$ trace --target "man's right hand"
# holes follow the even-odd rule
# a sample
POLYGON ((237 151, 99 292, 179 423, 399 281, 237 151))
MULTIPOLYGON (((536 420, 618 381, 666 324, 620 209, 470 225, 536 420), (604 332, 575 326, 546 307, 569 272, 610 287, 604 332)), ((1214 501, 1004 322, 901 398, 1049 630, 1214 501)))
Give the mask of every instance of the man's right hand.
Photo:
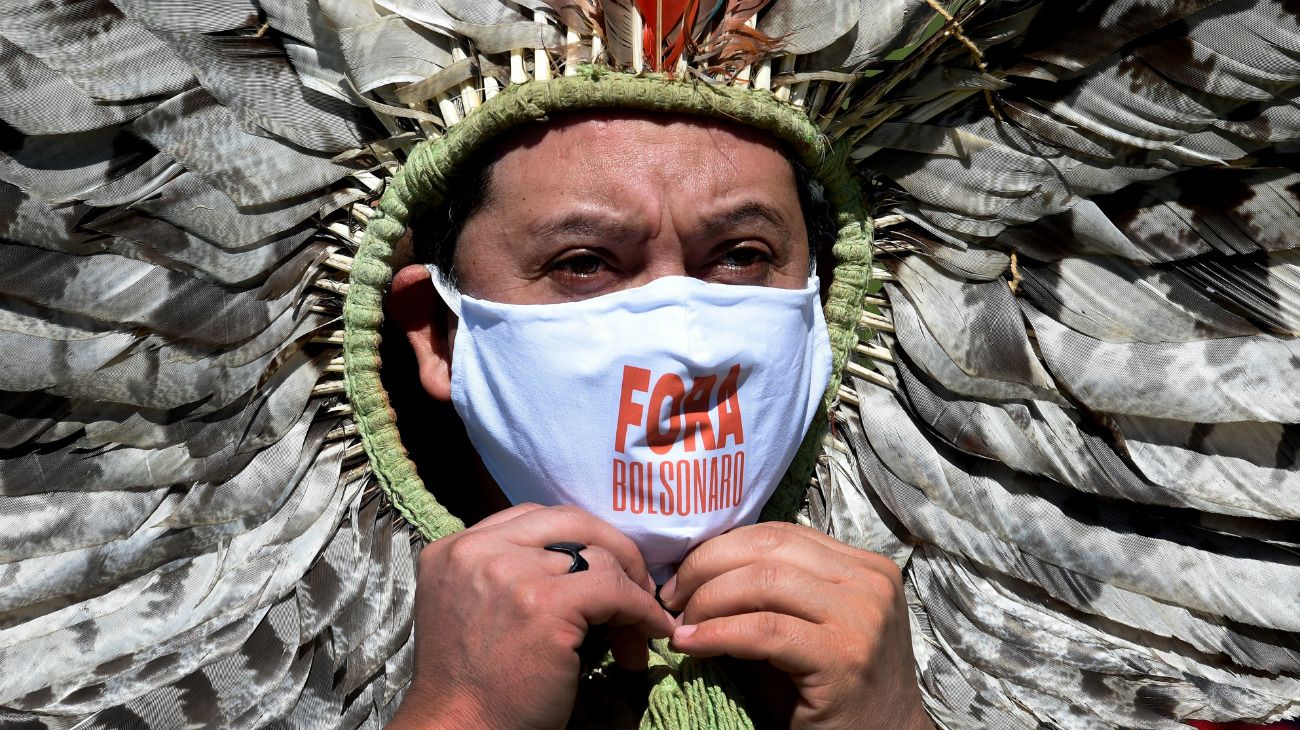
POLYGON ((608 624, 615 660, 633 670, 646 666, 646 638, 670 636, 674 620, 654 599, 654 584, 634 543, 611 526, 579 508, 523 504, 491 516, 468 530, 437 540, 421 551, 415 606, 415 667, 411 688, 389 728, 562 728, 573 708, 579 674, 578 649, 591 625, 608 624), (589 546, 581 553, 591 568, 569 575, 570 556, 544 550, 546 544, 575 541, 589 546))

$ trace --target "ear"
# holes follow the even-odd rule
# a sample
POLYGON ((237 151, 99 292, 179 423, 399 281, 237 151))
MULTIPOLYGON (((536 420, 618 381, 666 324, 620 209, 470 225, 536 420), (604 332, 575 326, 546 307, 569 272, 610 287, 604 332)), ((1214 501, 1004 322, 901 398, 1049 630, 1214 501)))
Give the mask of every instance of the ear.
POLYGON ((423 387, 433 398, 442 401, 451 401, 451 368, 452 346, 456 323, 455 318, 434 288, 428 271, 423 265, 409 265, 398 271, 392 281, 388 304, 389 314, 400 328, 404 331, 417 359, 420 380, 423 387))

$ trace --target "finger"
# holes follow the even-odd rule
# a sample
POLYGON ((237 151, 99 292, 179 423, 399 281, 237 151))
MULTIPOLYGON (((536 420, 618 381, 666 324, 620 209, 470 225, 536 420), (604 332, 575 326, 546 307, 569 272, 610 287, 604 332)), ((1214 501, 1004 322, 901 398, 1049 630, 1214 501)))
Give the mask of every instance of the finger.
POLYGON ((555 580, 563 582, 562 600, 585 625, 605 625, 635 629, 647 637, 667 637, 673 632, 674 624, 672 618, 657 602, 651 594, 635 584, 621 571, 588 572, 557 576, 555 580))
POLYGON ((700 586, 689 599, 679 620, 683 624, 697 624, 715 618, 757 612, 777 612, 816 623, 822 623, 834 616, 840 593, 839 586, 820 579, 797 567, 773 561, 760 561, 727 572, 700 586))
POLYGON ((704 542, 687 555, 674 576, 660 592, 660 597, 670 609, 677 610, 683 608, 691 596, 700 586, 722 574, 757 561, 775 561, 790 564, 824 580, 838 582, 851 575, 852 563, 843 553, 831 550, 802 535, 780 529, 775 529, 765 523, 736 530, 704 542))
POLYGON ((897 570, 897 565, 893 560, 882 554, 854 547, 838 540, 833 537, 813 528, 792 523, 778 522, 762 523, 778 530, 786 531, 814 541, 849 558, 866 562, 879 569, 886 569, 890 566, 897 570))
POLYGON ((643 671, 648 668, 648 652, 647 637, 639 631, 631 627, 612 627, 609 633, 609 642, 611 651, 616 664, 629 671, 643 671))
POLYGON ((519 545, 539 548, 555 542, 574 542, 606 548, 617 558, 627 576, 645 591, 653 592, 654 586, 639 550, 633 542, 614 527, 579 508, 565 505, 534 510, 517 517, 506 524, 499 524, 493 529, 508 530, 507 540, 519 545))
POLYGON ((698 624, 690 624, 677 627, 670 642, 674 649, 696 657, 710 657, 727 655, 742 659, 769 662, 777 669, 788 674, 810 674, 820 670, 829 651, 818 643, 818 627, 802 619, 774 612, 758 612, 712 619, 698 624))
POLYGON ((520 516, 539 509, 543 509, 543 506, 533 503, 522 503, 496 513, 489 515, 475 524, 469 529, 484 529, 507 522, 520 516))

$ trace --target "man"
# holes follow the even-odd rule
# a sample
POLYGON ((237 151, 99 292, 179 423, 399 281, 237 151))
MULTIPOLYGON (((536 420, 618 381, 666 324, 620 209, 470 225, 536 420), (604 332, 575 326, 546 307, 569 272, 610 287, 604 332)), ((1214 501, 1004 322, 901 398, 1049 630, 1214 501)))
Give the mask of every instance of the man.
MULTIPOLYGON (((741 527, 706 541, 689 553, 658 594, 638 547, 618 530, 579 508, 520 504, 487 517, 464 532, 433 542, 423 552, 416 605, 417 656, 414 683, 392 727, 560 727, 569 718, 579 680, 578 648, 592 625, 608 625, 615 658, 623 667, 645 669, 647 638, 671 636, 672 648, 697 657, 729 656, 770 664, 796 693, 788 725, 811 728, 859 728, 867 716, 881 727, 931 728, 919 699, 899 570, 889 559, 844 545, 815 530, 777 522, 741 527), (559 539, 581 542, 591 570, 567 575, 568 557, 541 549, 559 539)), ((511 304, 544 304, 586 299, 642 286, 663 276, 688 276, 715 283, 797 289, 805 284, 810 266, 809 236, 794 167, 773 138, 737 125, 673 115, 594 112, 521 129, 492 158, 482 201, 465 219, 455 243, 453 268, 460 291, 475 298, 511 304)), ((424 266, 412 265, 396 273, 389 307, 414 349, 424 390, 441 402, 453 399, 457 321, 441 301, 424 266)), ((487 476, 479 486, 487 504, 498 487, 487 476)))

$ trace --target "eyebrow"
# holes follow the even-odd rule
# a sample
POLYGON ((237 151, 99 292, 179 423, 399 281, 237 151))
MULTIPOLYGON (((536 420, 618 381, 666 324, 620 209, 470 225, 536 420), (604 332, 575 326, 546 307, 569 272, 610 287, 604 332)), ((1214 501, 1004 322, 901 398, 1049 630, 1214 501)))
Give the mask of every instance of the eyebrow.
POLYGON ((584 211, 575 211, 557 218, 539 220, 529 227, 529 234, 535 239, 547 240, 564 239, 622 239, 634 232, 634 225, 606 216, 584 211))
POLYGON ((717 214, 707 217, 701 222, 700 229, 704 235, 714 237, 727 234, 737 228, 756 223, 769 225, 784 239, 789 239, 791 232, 780 211, 773 206, 757 201, 748 201, 737 206, 717 214))

